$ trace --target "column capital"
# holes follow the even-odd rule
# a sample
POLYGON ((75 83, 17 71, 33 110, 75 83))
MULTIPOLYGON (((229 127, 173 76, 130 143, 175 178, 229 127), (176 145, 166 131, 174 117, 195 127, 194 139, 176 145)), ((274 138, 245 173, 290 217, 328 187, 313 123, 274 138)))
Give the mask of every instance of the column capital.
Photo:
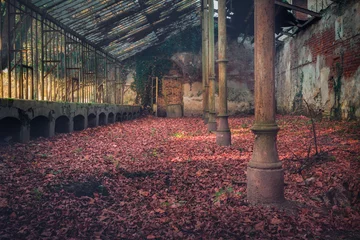
POLYGON ((227 59, 219 59, 215 61, 218 63, 227 63, 230 61, 227 59))

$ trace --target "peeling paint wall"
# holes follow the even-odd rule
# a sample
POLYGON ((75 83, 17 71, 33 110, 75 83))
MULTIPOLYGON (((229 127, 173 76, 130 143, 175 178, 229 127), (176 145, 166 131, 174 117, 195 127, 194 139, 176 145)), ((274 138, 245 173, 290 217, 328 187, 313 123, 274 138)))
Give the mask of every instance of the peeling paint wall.
MULTIPOLYGON (((276 96, 278 111, 287 113, 299 110, 303 107, 303 103, 302 99, 304 99, 317 109, 323 110, 325 114, 345 118, 356 117, 360 118, 360 3, 357 1, 350 1, 347 5, 343 5, 332 4, 325 12, 321 20, 302 31, 296 36, 287 40, 284 45, 277 51, 276 62, 276 96)), ((329 2, 325 0, 325 3, 320 3, 325 5, 329 2)), ((310 0, 308 5, 313 4, 310 0)), ((318 6, 318 9, 324 5, 318 6)))
MULTIPOLYGON (((252 113, 254 109, 254 45, 248 39, 243 42, 240 37, 237 41, 232 41, 228 43, 227 50, 227 58, 229 61, 227 65, 228 102, 228 114, 233 115, 243 113, 252 113)), ((171 57, 177 69, 171 69, 169 73, 165 74, 165 81, 169 82, 169 79, 175 79, 182 87, 181 92, 175 83, 173 92, 182 94, 182 104, 184 116, 201 116, 203 113, 202 105, 203 95, 203 91, 201 71, 202 67, 200 54, 186 53, 178 53, 171 57)), ((158 104, 159 116, 165 116, 166 104, 170 104, 171 100, 170 94, 165 100, 164 92, 159 93, 158 104)), ((130 89, 124 94, 124 104, 133 104, 137 94, 130 89)), ((217 104, 219 100, 218 93, 218 67, 216 63, 215 69, 216 71, 216 112, 218 108, 217 104)), ((133 81, 133 74, 129 74, 126 85, 129 86, 133 81)), ((163 80, 162 88, 167 87, 165 92, 171 92, 167 83, 163 80)), ((217 59, 217 54, 218 46, 215 44, 215 59, 217 59)))
MULTIPOLYGON (((227 68, 228 94, 228 109, 230 115, 253 112, 254 106, 254 100, 253 96, 254 90, 254 69, 253 46, 248 40, 241 44, 241 39, 238 41, 233 41, 228 43, 227 52, 227 57, 229 61, 227 68)), ((201 56, 193 57, 183 57, 189 53, 180 53, 172 57, 172 59, 176 59, 176 64, 181 68, 184 66, 189 66, 196 63, 197 69, 196 73, 200 73, 193 77, 185 75, 183 79, 183 107, 185 116, 200 116, 202 113, 202 93, 201 70, 201 61, 199 60, 201 56)), ((217 104, 219 100, 218 95, 218 86, 216 86, 216 111, 218 108, 217 104)), ((215 47, 215 58, 217 58, 217 44, 215 47)), ((216 64, 216 72, 218 68, 216 64)), ((184 71, 185 73, 190 71, 184 71)))

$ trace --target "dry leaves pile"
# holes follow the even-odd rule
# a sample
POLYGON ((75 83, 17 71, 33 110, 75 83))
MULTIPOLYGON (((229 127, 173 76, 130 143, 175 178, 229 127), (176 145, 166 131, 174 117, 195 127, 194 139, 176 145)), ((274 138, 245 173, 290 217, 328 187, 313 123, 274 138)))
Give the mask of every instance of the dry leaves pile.
POLYGON ((237 239, 256 239, 285 238, 306 239, 318 236, 323 239, 360 238, 360 193, 360 122, 332 122, 324 121, 317 125, 320 154, 316 157, 313 148, 308 149, 313 137, 310 130, 309 119, 302 117, 277 116, 281 130, 278 136, 278 150, 285 172, 285 194, 291 205, 282 209, 250 206, 246 200, 246 166, 251 157, 254 135, 249 131, 254 117, 230 118, 233 140, 232 147, 220 147, 215 144, 215 135, 207 132, 201 118, 163 119, 149 117, 68 134, 62 134, 50 139, 38 139, 26 144, 18 144, 0 148, 0 239, 237 239))

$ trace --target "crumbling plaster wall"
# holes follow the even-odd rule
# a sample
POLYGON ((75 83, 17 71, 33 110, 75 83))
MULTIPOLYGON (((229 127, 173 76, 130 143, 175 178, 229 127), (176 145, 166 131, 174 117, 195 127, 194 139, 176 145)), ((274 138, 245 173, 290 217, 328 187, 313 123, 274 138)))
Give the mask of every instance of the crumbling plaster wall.
MULTIPOLYGON (((227 65, 228 102, 228 111, 230 115, 253 112, 254 106, 254 100, 253 96, 254 90, 254 72, 253 45, 248 40, 241 44, 242 38, 237 41, 229 41, 227 48, 227 57, 229 61, 227 65)), ((185 57, 183 56, 189 53, 179 53, 172 57, 178 65, 182 68, 182 66, 192 64, 196 65, 199 73, 194 77, 185 76, 183 84, 183 100, 184 116, 198 116, 202 114, 202 108, 203 88, 201 80, 201 55, 194 58, 185 57), (192 62, 188 59, 196 59, 192 62)), ((218 78, 216 77, 216 110, 217 112, 219 99, 218 94, 218 78)), ((218 46, 215 44, 215 57, 217 60, 217 52, 218 46)), ((218 67, 216 63, 215 70, 218 77, 218 67)))
POLYGON ((293 38, 288 39, 282 47, 277 51, 276 60, 276 93, 277 107, 280 112, 288 112, 296 111, 302 102, 302 98, 317 108, 323 110, 327 114, 334 114, 339 113, 340 117, 345 119, 351 117, 360 117, 360 2, 352 0, 346 5, 340 5, 333 4, 326 10, 321 20, 299 33, 293 38))

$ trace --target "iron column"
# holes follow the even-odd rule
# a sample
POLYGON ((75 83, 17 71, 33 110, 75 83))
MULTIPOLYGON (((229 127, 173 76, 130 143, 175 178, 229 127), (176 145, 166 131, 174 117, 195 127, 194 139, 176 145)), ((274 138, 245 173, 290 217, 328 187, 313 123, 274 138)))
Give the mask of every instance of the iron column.
POLYGON ((247 173, 247 198, 251 204, 274 204, 284 202, 284 180, 282 164, 279 160, 276 145, 276 136, 279 129, 275 121, 275 84, 274 65, 275 41, 274 36, 275 16, 275 5, 274 0, 254 0, 255 18, 255 49, 254 51, 255 57, 255 121, 252 130, 255 135, 254 149, 252 158, 248 164, 247 173))
POLYGON ((205 73, 206 69, 205 60, 206 60, 205 55, 205 42, 206 44, 205 37, 205 14, 204 1, 202 1, 201 6, 201 18, 202 36, 202 93, 203 99, 202 103, 203 111, 203 115, 202 117, 204 121, 206 117, 206 107, 204 99, 205 97, 205 92, 206 78, 205 73))
POLYGON ((209 74, 208 70, 209 60, 208 62, 209 54, 209 23, 208 18, 209 20, 208 5, 208 0, 203 0, 204 27, 204 37, 203 41, 204 51, 204 58, 203 56, 205 72, 203 70, 203 74, 205 78, 204 90, 203 95, 203 101, 205 113, 204 119, 204 123, 207 124, 208 123, 209 115, 209 74))
POLYGON ((208 66, 209 76, 209 104, 208 106, 209 110, 208 131, 216 131, 217 126, 216 123, 215 101, 215 63, 214 42, 214 2, 215 1, 211 0, 209 2, 209 16, 208 14, 209 22, 209 53, 208 58, 209 62, 208 66))
POLYGON ((227 146, 231 145, 231 134, 228 123, 227 95, 227 75, 226 71, 228 59, 227 61, 226 57, 227 35, 226 26, 226 0, 219 0, 218 5, 218 60, 217 60, 219 68, 219 112, 218 117, 219 121, 219 125, 218 129, 216 133, 216 141, 218 145, 223 146, 227 146))

